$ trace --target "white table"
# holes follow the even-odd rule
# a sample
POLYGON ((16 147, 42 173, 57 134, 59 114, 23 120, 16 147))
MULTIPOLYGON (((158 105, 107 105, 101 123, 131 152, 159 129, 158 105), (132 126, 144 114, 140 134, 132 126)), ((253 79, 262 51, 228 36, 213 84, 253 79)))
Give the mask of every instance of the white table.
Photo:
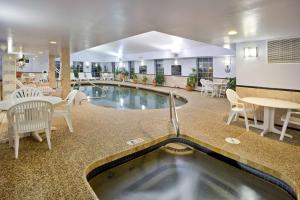
POLYGON ((275 110, 276 108, 281 109, 293 110, 294 109, 300 109, 300 104, 288 101, 281 100, 277 99, 268 98, 252 97, 246 97, 241 99, 243 101, 250 104, 264 107, 264 120, 263 125, 250 125, 253 127, 260 129, 262 129, 261 136, 268 132, 271 132, 286 136, 292 138, 292 136, 284 133, 281 131, 275 128, 274 123, 275 125, 275 110))
POLYGON ((222 86, 226 86, 228 84, 224 82, 213 82, 214 89, 215 88, 217 88, 217 94, 216 94, 219 98, 220 96, 222 86))
MULTIPOLYGON (((6 111, 13 106, 19 103, 36 100, 42 100, 47 101, 54 105, 59 103, 63 101, 62 98, 58 97, 50 96, 42 96, 38 97, 32 97, 17 99, 9 99, 1 101, 0 102, 0 110, 2 111, 6 111)), ((38 132, 34 132, 33 135, 37 140, 41 142, 42 140, 42 138, 40 137, 38 132)))

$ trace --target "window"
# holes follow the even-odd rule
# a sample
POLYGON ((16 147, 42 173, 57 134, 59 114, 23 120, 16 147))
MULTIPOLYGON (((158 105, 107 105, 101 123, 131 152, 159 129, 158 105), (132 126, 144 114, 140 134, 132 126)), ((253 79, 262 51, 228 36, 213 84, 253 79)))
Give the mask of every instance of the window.
POLYGON ((147 74, 147 66, 145 65, 143 65, 139 67, 139 73, 142 74, 147 74))
POLYGON ((201 86, 200 79, 213 80, 213 58, 211 57, 202 57, 197 59, 198 77, 198 86, 201 86))
POLYGON ((56 67, 55 73, 55 77, 58 78, 59 78, 60 66, 60 61, 55 61, 55 69, 56 67))
POLYGON ((181 76, 181 65, 172 65, 171 68, 171 75, 180 76, 181 76))
POLYGON ((77 70, 77 72, 83 72, 83 62, 73 61, 73 70, 77 70))
POLYGON ((129 63, 129 73, 130 79, 132 79, 135 72, 134 65, 134 61, 129 61, 128 65, 129 63))
POLYGON ((156 75, 164 75, 163 60, 155 60, 155 69, 156 75))
POLYGON ((100 77, 101 69, 102 71, 100 63, 96 63, 92 62, 91 65, 92 67, 91 72, 93 77, 100 77))

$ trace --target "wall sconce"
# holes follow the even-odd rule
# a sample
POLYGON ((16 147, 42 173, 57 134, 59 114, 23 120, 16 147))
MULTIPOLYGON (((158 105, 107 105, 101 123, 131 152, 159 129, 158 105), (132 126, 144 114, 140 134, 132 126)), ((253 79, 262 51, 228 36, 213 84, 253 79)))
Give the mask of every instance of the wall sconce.
POLYGON ((258 57, 258 48, 256 47, 247 47, 245 48, 244 49, 244 57, 246 58, 248 58, 253 57, 251 58, 255 57, 258 57))
POLYGON ((89 62, 85 62, 85 65, 88 66, 91 64, 89 62))
POLYGON ((224 58, 225 71, 226 73, 230 73, 231 71, 231 66, 230 68, 231 62, 231 58, 232 57, 228 56, 224 58))

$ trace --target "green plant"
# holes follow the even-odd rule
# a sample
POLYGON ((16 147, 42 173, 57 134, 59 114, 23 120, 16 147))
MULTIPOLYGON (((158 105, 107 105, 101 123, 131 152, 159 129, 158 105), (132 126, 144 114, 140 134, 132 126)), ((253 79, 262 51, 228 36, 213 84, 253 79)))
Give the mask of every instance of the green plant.
POLYGON ((99 77, 102 70, 101 66, 99 64, 96 68, 96 73, 99 77))
POLYGON ((74 76, 77 78, 78 78, 78 69, 74 68, 76 69, 73 69, 74 76))
POLYGON ((147 82, 148 79, 147 76, 143 76, 142 80, 143 82, 147 82))
POLYGON ((192 68, 192 73, 190 74, 189 75, 187 79, 187 85, 193 88, 196 86, 197 80, 197 76, 196 69, 194 68, 192 68))
POLYGON ((232 77, 234 78, 229 78, 229 80, 227 86, 228 89, 231 89, 235 91, 236 89, 236 77, 232 77))
POLYGON ((132 74, 132 78, 133 80, 137 80, 138 78, 136 74, 132 74))
POLYGON ((129 73, 125 68, 121 67, 119 69, 118 67, 115 71, 116 76, 117 75, 121 74, 125 76, 128 76, 129 73))
POLYGON ((162 85, 165 81, 165 79, 164 75, 158 75, 160 74, 156 75, 155 80, 158 85, 162 85))

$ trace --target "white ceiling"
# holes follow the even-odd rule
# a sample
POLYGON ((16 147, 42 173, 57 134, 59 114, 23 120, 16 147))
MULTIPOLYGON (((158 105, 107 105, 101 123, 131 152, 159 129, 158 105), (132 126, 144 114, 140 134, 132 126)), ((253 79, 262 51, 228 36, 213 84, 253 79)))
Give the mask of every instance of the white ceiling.
POLYGON ((148 52, 161 51, 171 51, 174 53, 178 53, 183 50, 192 48, 197 47, 207 46, 207 44, 183 38, 162 33, 155 31, 151 31, 146 33, 126 38, 113 42, 102 45, 89 49, 88 51, 107 54, 114 56, 121 57, 127 54, 132 54, 148 52))
POLYGON ((162 59, 178 57, 185 57, 206 56, 215 56, 234 55, 234 51, 222 48, 217 46, 204 43, 188 39, 154 31, 149 32, 126 38, 120 40, 95 47, 77 52, 72 54, 72 59, 82 60, 87 59, 97 58, 107 62, 112 62, 122 60, 124 61, 129 60, 154 59, 162 59))
POLYGON ((70 42, 72 52, 93 47, 120 39, 154 30, 165 33, 208 43, 220 45, 224 43, 231 43, 243 41, 274 38, 300 36, 300 19, 300 0, 294 0, 91 0, 87 1, 79 0, 0 0, 0 41, 6 40, 7 36, 12 36, 16 46, 23 46, 24 51, 31 52, 45 51, 50 48, 49 41, 54 40, 59 43, 55 46, 51 47, 50 51, 58 53, 59 46, 68 41, 70 42), (232 29, 237 30, 240 34, 228 37, 227 32, 232 29))

